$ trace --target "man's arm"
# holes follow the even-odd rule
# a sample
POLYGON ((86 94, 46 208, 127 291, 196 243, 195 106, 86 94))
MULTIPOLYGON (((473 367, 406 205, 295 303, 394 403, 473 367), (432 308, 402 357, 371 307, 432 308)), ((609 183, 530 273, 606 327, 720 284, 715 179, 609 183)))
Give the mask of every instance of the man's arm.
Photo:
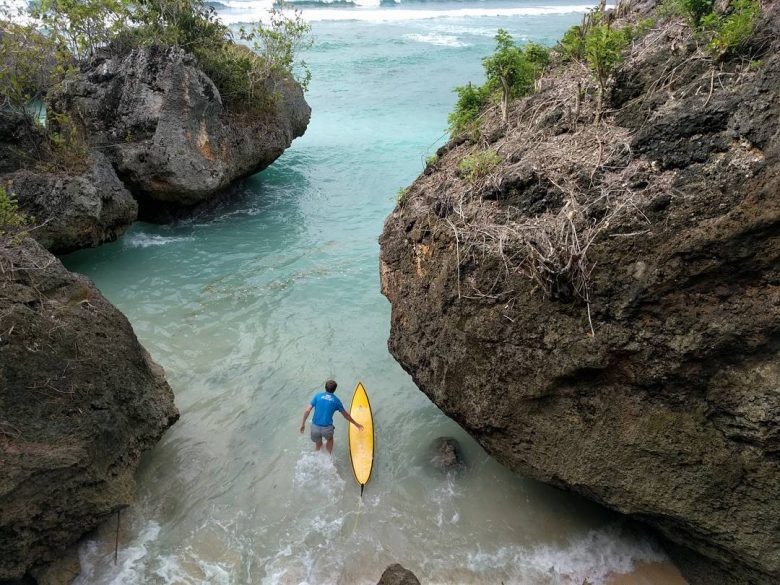
POLYGON ((346 420, 355 425, 359 430, 363 430, 364 426, 356 422, 346 410, 343 409, 340 411, 346 420))
POLYGON ((304 433, 306 421, 309 415, 312 410, 312 406, 308 405, 305 410, 304 412, 300 430, 301 433, 304 433))

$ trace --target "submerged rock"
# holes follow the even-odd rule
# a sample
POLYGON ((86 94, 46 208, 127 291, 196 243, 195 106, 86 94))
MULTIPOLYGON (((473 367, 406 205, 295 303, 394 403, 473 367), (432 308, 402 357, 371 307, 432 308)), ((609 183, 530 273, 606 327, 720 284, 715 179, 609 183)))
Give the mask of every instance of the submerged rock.
POLYGON ((53 253, 61 254, 115 240, 128 229, 137 218, 138 204, 119 179, 109 161, 100 152, 92 152, 87 170, 78 174, 47 172, 25 169, 0 176, 0 184, 4 184, 9 194, 17 200, 21 210, 34 218, 36 227, 29 232, 39 243, 53 253))
POLYGON ((383 573, 377 585, 420 585, 420 582, 413 573, 398 563, 390 565, 383 573))
POLYGON ((449 472, 456 471, 462 468, 464 464, 461 455, 462 451, 459 444, 454 438, 446 437, 439 437, 432 442, 431 447, 431 465, 436 469, 442 472, 449 472))
POLYGON ((512 105, 509 126, 503 128, 496 112, 485 114, 480 143, 454 141, 441 151, 435 170, 418 178, 387 221, 381 240, 381 287, 393 306, 389 350, 425 393, 507 467, 587 497, 654 526, 671 544, 670 552, 692 584, 775 584, 780 578, 780 150, 780 3, 770 3, 752 39, 761 66, 748 68, 737 59, 713 65, 711 59, 698 57, 689 32, 681 22, 662 23, 635 43, 608 101, 617 111, 594 128, 592 92, 577 93, 593 83, 576 65, 561 65, 539 83, 541 91, 512 105), (489 175, 472 180, 457 174, 458 162, 486 148, 497 151, 499 161, 489 175))
POLYGON ((237 179, 260 171, 276 160, 294 139, 305 132, 311 114, 300 86, 291 79, 277 86, 278 98, 263 112, 232 113, 225 111, 219 92, 213 82, 197 67, 194 57, 174 48, 147 47, 135 49, 128 55, 96 58, 75 77, 67 82, 54 100, 53 108, 81 122, 92 145, 100 147, 112 161, 120 177, 130 188, 141 203, 143 217, 155 216, 171 208, 192 206, 204 201, 237 179))
POLYGON ((0 580, 21 578, 28 570, 60 558, 82 536, 132 501, 135 487, 133 476, 141 454, 152 447, 178 416, 171 391, 161 370, 138 342, 127 319, 108 302, 87 278, 68 272, 59 261, 28 237, 20 243, 1 241, 0 250, 0 580))

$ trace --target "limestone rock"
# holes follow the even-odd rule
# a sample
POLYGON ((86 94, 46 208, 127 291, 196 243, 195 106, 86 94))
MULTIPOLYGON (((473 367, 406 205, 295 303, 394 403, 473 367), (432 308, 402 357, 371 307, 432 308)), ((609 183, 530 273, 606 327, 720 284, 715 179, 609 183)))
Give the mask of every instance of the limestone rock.
POLYGON ((439 437, 432 442, 431 449, 432 454, 430 462, 433 467, 438 470, 445 473, 450 472, 457 471, 463 467, 463 462, 461 453, 462 451, 459 444, 454 438, 446 437, 439 437))
POLYGON ((130 227, 137 218, 138 204, 119 179, 109 161, 100 152, 92 152, 86 172, 73 175, 24 169, 0 177, 0 182, 18 202, 22 211, 33 216, 37 227, 29 232, 39 243, 53 253, 61 254, 115 240, 130 227))
MULTIPOLYGON (((386 222, 381 241, 382 290, 393 305, 389 349, 423 392, 501 462, 514 470, 579 494, 652 525, 666 540, 691 584, 770 585, 780 580, 780 150, 780 2, 766 4, 766 14, 752 38, 762 65, 748 72, 737 59, 713 66, 710 59, 693 59, 696 48, 680 23, 661 23, 633 47, 607 100, 614 111, 595 129, 589 92, 575 108, 576 80, 588 87, 588 76, 565 64, 540 82, 541 91, 512 104, 509 126, 498 144, 449 143, 431 174, 420 176, 386 222), (587 248, 588 291, 577 291, 571 275, 534 259, 550 253, 545 238, 569 232, 568 253, 575 264, 582 256, 569 225, 583 208, 590 214, 584 231, 608 217, 587 248), (501 162, 489 177, 471 182, 456 175, 457 162, 485 147, 499 150, 501 162), (615 204, 633 206, 630 213, 610 215, 615 204), (656 81, 671 70, 674 74, 662 88, 656 81), (540 256, 522 256, 533 248, 540 256)), ((498 115, 487 114, 481 136, 497 135, 498 115)))
POLYGON ((20 578, 30 569, 57 559, 82 536, 132 501, 135 487, 133 476, 141 454, 152 447, 178 416, 171 391, 161 370, 138 342, 127 319, 107 302, 87 278, 68 272, 59 261, 28 237, 20 243, 4 241, 0 245, 0 478, 0 581, 20 578))
POLYGON ((214 84, 197 66, 194 58, 178 49, 138 48, 127 55, 95 58, 78 76, 68 82, 53 101, 54 108, 81 122, 92 145, 101 147, 111 160, 121 178, 131 189, 142 205, 142 215, 149 216, 165 208, 194 205, 204 201, 237 179, 260 171, 276 160, 295 138, 303 134, 309 121, 310 109, 298 84, 289 79, 278 87, 278 99, 263 113, 230 114, 224 110, 219 92, 214 84))
POLYGON ((377 585, 420 585, 420 582, 413 573, 398 563, 390 565, 383 573, 377 585))

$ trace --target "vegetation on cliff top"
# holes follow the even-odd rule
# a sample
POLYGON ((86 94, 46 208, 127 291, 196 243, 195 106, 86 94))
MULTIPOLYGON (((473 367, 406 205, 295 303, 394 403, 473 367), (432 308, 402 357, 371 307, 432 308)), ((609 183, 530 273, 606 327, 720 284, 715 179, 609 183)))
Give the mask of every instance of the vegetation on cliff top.
MULTIPOLYGON (((705 107, 712 96, 715 70, 730 67, 742 71, 753 70, 749 39, 761 14, 757 0, 735 0, 721 12, 715 12, 712 0, 668 0, 653 15, 629 13, 626 2, 607 12, 603 5, 586 16, 581 24, 571 28, 552 51, 530 45, 518 48, 504 31, 498 31, 496 52, 483 60, 487 79, 486 84, 457 87, 458 100, 449 120, 453 140, 439 152, 435 172, 452 174, 462 180, 429 202, 435 215, 444 218, 456 241, 458 262, 478 264, 488 256, 497 260, 507 278, 514 274, 531 279, 545 296, 565 302, 578 301, 585 303, 592 335, 596 331, 590 319, 592 265, 587 255, 593 243, 603 236, 627 238, 645 233, 652 228, 643 209, 669 190, 662 173, 647 170, 644 162, 632 154, 633 136, 624 123, 617 122, 614 115, 633 98, 612 95, 617 74, 629 74, 623 63, 641 61, 660 44, 678 38, 685 51, 672 52, 676 59, 689 50, 703 69, 696 95, 701 94, 705 107), (631 226, 616 234, 616 226, 631 226)), ((413 184, 400 204, 413 205, 422 189, 413 184)), ((653 81, 654 92, 662 91, 675 80, 665 78, 653 81)), ((490 291, 472 291, 468 294, 495 297, 500 287, 498 280, 490 291)))
POLYGON ((218 20, 215 11, 202 0, 40 0, 32 4, 26 15, 0 14, 1 43, 0 50, 0 105, 23 110, 32 100, 40 99, 80 63, 102 52, 121 55, 141 46, 177 47, 194 55, 202 69, 215 83, 227 108, 233 110, 264 110, 277 98, 277 84, 292 77, 306 89, 311 75, 305 62, 298 60, 299 51, 310 44, 310 27, 296 10, 290 11, 279 8, 272 9, 267 22, 259 22, 247 29, 241 29, 236 40, 232 31, 218 20), (24 16, 28 22, 24 23, 18 16, 24 16))

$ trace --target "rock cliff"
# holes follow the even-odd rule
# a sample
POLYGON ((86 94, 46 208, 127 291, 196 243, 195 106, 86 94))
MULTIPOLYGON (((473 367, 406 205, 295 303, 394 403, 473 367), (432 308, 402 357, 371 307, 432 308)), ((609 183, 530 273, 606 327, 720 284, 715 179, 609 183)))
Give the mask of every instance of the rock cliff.
MULTIPOLYGON (((601 125, 594 126, 595 89, 586 71, 573 64, 559 64, 539 82, 539 92, 512 104, 507 126, 493 110, 486 113, 478 135, 451 141, 412 186, 388 219, 381 240, 381 285, 393 308, 389 349, 425 393, 507 467, 587 497, 653 526, 664 539, 691 584, 767 584, 780 582, 780 67, 780 8, 769 2, 751 42, 752 62, 712 58, 680 19, 661 21, 633 45, 605 100, 607 110, 601 125), (461 160, 487 150, 495 153, 496 165, 480 175, 465 173, 461 160)), ((644 17, 655 3, 647 2, 625 20, 644 17)))
POLYGON ((68 81, 52 100, 54 109, 80 121, 91 145, 100 148, 109 158, 120 176, 140 202, 142 216, 152 217, 170 208, 191 206, 204 201, 237 179, 260 171, 276 160, 295 138, 303 135, 310 117, 310 109, 298 84, 290 80, 277 87, 278 95, 264 112, 238 113, 225 111, 219 92, 214 84, 196 65, 194 58, 180 49, 137 48, 127 55, 95 58, 83 68, 81 73, 68 81))
POLYGON ((25 572, 61 557, 80 537, 132 501, 134 490, 133 475, 142 452, 152 447, 178 416, 171 391, 160 367, 155 364, 137 340, 127 319, 102 297, 93 284, 84 277, 70 273, 54 257, 29 238, 18 241, 0 241, 0 580, 21 578, 25 572))

